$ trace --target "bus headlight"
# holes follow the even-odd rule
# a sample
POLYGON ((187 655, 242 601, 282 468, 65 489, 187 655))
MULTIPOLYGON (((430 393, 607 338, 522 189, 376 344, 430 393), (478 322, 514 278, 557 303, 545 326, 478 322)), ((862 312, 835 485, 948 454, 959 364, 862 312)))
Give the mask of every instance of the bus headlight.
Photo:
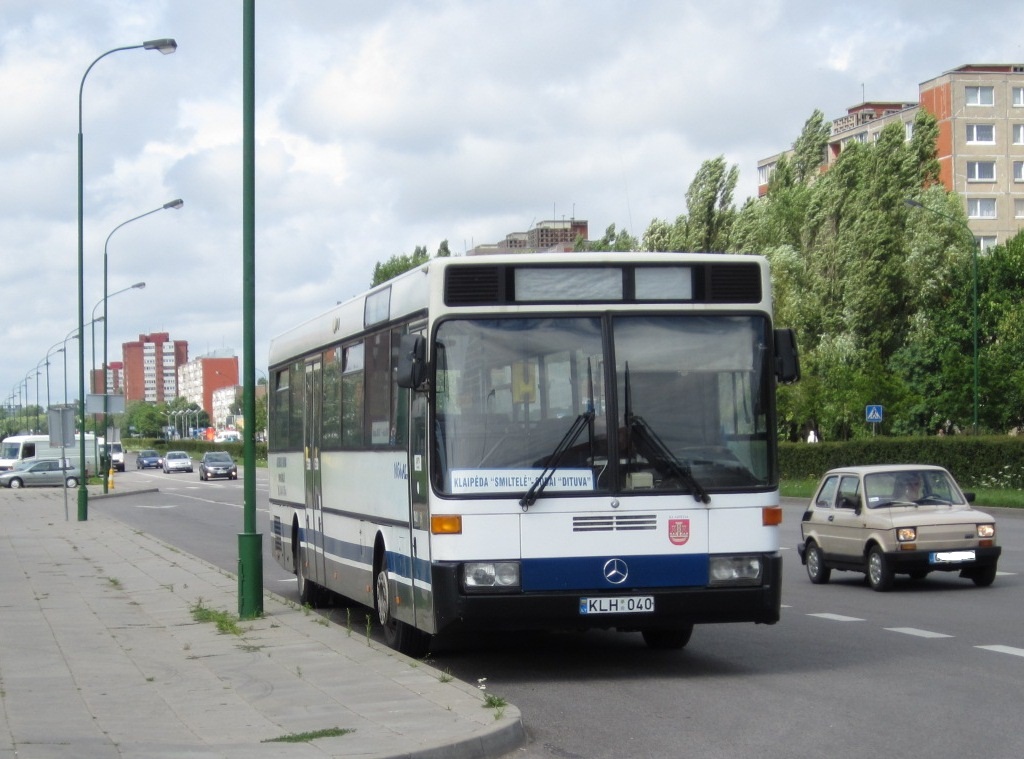
POLYGON ((759 585, 762 581, 763 562, 760 556, 751 555, 747 556, 709 556, 709 584, 713 586, 734 585, 759 585))
POLYGON ((520 590, 520 568, 518 562, 468 562, 463 565, 463 586, 467 592, 520 590))

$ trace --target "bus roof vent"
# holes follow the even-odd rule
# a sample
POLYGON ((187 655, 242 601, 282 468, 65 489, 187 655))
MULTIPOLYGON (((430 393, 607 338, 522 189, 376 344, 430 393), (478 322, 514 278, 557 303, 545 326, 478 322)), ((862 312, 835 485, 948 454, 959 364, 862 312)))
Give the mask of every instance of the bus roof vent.
POLYGON ((710 264, 707 270, 708 286, 705 301, 711 303, 759 303, 762 297, 761 286, 761 270, 756 262, 735 264, 710 264))
POLYGON ((463 266, 454 265, 446 267, 444 302, 450 306, 460 306, 486 304, 495 304, 503 302, 501 282, 501 268, 496 266, 463 266))

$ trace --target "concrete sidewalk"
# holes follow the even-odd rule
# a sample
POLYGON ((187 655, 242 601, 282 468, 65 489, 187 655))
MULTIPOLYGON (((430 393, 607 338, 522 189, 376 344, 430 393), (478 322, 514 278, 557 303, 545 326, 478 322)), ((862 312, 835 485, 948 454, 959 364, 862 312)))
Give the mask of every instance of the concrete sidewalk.
MULTIPOLYGON (((75 492, 68 492, 70 519, 66 522, 61 489, 0 490, 0 501, 0 759, 216 757, 466 757, 498 757, 515 749, 525 738, 519 711, 513 705, 487 709, 482 691, 366 638, 365 619, 329 621, 271 593, 264 593, 264 618, 237 623, 242 634, 219 633, 214 623, 194 620, 196 607, 223 612, 237 621, 238 590, 236 577, 103 515, 101 490, 90 499, 88 522, 78 522, 75 492), (286 743, 274 741, 337 728, 353 732, 286 743)), ((132 497, 121 488, 109 497, 132 497)))

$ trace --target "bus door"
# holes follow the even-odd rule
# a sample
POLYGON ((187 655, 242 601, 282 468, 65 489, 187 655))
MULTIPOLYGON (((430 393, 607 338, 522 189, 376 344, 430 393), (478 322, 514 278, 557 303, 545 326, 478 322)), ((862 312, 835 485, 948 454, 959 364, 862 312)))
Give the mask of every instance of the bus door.
POLYGON ((304 455, 305 531, 309 564, 308 579, 322 587, 326 587, 327 577, 324 552, 324 533, 320 459, 322 439, 322 413, 323 379, 322 362, 318 359, 306 364, 304 386, 304 426, 303 439, 304 455))
POLYGON ((409 471, 412 575, 415 627, 430 633, 435 631, 431 582, 430 523, 428 505, 429 488, 427 446, 428 434, 427 394, 406 390, 401 391, 411 398, 408 472, 409 471))

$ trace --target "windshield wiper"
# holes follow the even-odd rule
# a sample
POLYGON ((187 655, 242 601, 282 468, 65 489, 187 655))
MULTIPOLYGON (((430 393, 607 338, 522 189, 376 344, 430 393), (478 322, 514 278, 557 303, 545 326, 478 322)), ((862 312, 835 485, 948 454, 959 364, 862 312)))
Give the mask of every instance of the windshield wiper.
POLYGON ((632 406, 629 365, 626 361, 624 383, 625 405, 625 422, 636 449, 650 464, 662 471, 667 471, 691 488, 694 500, 706 504, 710 504, 710 496, 694 476, 690 467, 680 462, 643 418, 632 413, 632 406))
MULTIPOLYGON (((595 416, 595 410, 593 396, 593 383, 590 359, 588 356, 588 391, 587 410, 577 417, 570 428, 548 458, 543 471, 520 500, 519 504, 524 511, 534 504, 543 491, 564 455, 579 437, 583 430, 591 427, 595 416)), ((591 431, 591 441, 593 436, 591 431)))
POLYGON ((642 417, 636 415, 632 415, 627 421, 636 449, 650 464, 660 470, 669 472, 691 488, 694 500, 706 504, 710 503, 710 496, 694 476, 690 467, 679 461, 671 451, 642 417))

